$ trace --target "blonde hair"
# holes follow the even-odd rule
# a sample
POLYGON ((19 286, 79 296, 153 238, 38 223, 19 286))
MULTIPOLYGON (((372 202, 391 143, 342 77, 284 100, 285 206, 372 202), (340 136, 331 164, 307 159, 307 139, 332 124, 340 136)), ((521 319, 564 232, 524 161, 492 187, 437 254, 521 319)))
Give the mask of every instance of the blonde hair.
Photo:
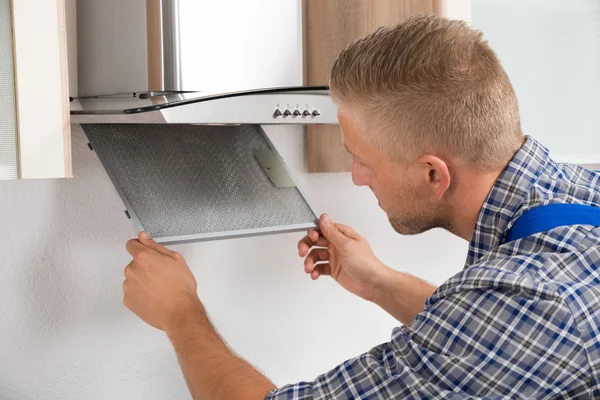
POLYGON ((330 79, 331 94, 335 102, 358 115, 357 122, 363 121, 361 129, 366 138, 374 147, 385 150, 395 159, 404 159, 425 154, 436 154, 458 157, 473 167, 485 170, 504 166, 523 143, 517 99, 509 79, 494 52, 482 38, 482 33, 470 28, 463 22, 432 15, 417 15, 396 25, 381 27, 376 31, 353 42, 339 55, 334 64, 330 79))

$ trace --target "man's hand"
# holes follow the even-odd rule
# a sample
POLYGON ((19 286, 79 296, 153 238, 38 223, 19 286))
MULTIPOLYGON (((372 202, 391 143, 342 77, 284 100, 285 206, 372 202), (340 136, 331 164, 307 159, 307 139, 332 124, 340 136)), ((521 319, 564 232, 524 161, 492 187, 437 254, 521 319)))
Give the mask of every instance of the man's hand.
POLYGON ((375 286, 388 268, 381 263, 374 255, 367 241, 350 227, 332 222, 327 214, 323 214, 319 220, 320 232, 316 230, 309 230, 307 235, 298 243, 298 252, 301 257, 305 257, 304 266, 305 272, 309 274, 314 281, 323 275, 329 275, 333 278, 343 287, 349 291, 369 301, 374 301, 375 286))
POLYGON ((193 399, 262 399, 275 387, 268 379, 246 362, 231 352, 214 329, 198 297, 196 280, 182 256, 154 242, 147 233, 141 232, 137 239, 130 240, 127 244, 127 250, 133 257, 133 261, 125 268, 124 297, 124 304, 148 324, 165 331, 173 344, 193 399))
POLYGON ((126 279, 123 285, 124 295, 124 305, 136 314, 148 324, 162 330, 166 330, 170 323, 177 323, 176 318, 185 318, 187 314, 203 309, 197 295, 197 283, 192 273, 181 255, 168 249, 152 240, 146 232, 141 232, 137 239, 129 240, 126 246, 127 252, 133 256, 132 262, 126 267, 124 272, 126 279))

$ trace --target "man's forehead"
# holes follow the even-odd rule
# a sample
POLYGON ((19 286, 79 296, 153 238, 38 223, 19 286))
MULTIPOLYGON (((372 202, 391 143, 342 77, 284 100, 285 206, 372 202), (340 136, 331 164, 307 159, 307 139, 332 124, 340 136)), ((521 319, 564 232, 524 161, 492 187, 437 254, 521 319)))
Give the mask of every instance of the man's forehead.
POLYGON ((369 133, 364 131, 365 127, 361 118, 357 113, 357 110, 345 108, 340 108, 338 111, 338 120, 339 120, 342 133, 342 141, 347 151, 354 156, 363 160, 363 162, 370 160, 374 163, 376 158, 381 156, 380 152, 375 150, 369 142, 364 138, 369 133))

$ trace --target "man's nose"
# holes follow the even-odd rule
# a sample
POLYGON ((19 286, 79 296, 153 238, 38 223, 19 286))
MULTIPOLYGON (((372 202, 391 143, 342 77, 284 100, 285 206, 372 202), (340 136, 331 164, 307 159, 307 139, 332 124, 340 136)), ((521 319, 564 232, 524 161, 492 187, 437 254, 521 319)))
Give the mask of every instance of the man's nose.
POLYGON ((363 169, 355 163, 354 163, 351 170, 353 183, 358 186, 368 186, 369 184, 369 180, 368 173, 363 169))

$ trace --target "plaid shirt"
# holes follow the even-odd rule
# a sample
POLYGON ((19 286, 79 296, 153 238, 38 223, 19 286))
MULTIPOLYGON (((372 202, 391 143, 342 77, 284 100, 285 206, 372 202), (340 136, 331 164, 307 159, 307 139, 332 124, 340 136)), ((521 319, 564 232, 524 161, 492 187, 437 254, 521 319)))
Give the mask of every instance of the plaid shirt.
POLYGON ((391 340, 358 357, 347 361, 313 381, 286 386, 270 393, 267 399, 336 398, 384 399, 547 398, 600 398, 600 228, 582 225, 560 227, 506 244, 507 234, 518 217, 531 208, 551 203, 575 203, 600 206, 600 174, 577 166, 558 163, 550 159, 547 150, 532 138, 528 139, 501 174, 481 209, 474 231, 464 270, 441 285, 426 301, 424 308, 411 323, 394 329, 391 340))

